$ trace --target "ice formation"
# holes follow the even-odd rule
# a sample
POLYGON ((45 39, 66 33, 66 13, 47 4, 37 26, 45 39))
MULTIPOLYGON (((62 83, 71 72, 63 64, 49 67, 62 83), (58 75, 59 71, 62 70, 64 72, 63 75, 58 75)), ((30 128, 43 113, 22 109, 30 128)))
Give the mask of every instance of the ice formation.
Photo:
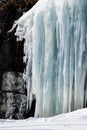
POLYGON ((26 81, 26 85, 27 89, 29 103, 29 107, 32 101, 32 94, 35 94, 36 98, 36 104, 35 115, 36 117, 41 116, 39 117, 46 116, 50 116, 62 113, 64 113, 81 108, 86 107, 87 105, 87 0, 39 0, 35 6, 29 11, 22 16, 17 22, 18 26, 15 35, 17 35, 19 40, 25 39, 24 50, 25 56, 23 61, 27 63, 25 74, 24 72, 24 77, 26 81))

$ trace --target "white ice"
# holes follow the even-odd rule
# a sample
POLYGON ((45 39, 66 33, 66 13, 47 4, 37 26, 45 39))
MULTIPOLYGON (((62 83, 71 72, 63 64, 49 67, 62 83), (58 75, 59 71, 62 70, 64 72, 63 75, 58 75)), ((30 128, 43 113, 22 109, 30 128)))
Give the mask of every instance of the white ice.
POLYGON ((36 97, 36 103, 35 116, 38 117, 46 117, 68 112, 85 107, 86 107, 87 103, 87 0, 39 0, 35 6, 29 11, 22 16, 16 23, 18 25, 15 36, 16 35, 17 35, 19 40, 25 39, 24 50, 25 56, 23 61, 27 63, 26 69, 24 74, 24 78, 26 82, 27 94, 29 104, 28 105, 30 108, 32 100, 32 95, 33 93, 36 97))

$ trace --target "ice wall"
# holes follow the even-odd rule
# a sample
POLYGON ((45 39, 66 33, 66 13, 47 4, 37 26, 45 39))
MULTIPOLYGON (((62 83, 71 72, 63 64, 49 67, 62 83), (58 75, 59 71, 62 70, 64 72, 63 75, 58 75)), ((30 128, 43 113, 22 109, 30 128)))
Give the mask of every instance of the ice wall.
POLYGON ((24 76, 26 83, 29 107, 32 101, 32 94, 35 94, 36 98, 36 106, 35 115, 36 117, 41 116, 39 117, 46 116, 52 116, 58 114, 68 112, 77 109, 81 108, 86 107, 87 101, 87 0, 39 0, 39 2, 28 12, 21 17, 17 22, 18 26, 16 32, 17 37, 18 35, 18 40, 22 40, 24 37, 25 41, 24 53, 25 53, 24 61, 27 64, 24 76))

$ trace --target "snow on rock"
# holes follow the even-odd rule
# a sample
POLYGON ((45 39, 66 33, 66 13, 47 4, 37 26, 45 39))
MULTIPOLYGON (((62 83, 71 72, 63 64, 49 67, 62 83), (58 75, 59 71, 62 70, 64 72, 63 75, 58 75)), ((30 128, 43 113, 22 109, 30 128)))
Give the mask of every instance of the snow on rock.
POLYGON ((70 111, 86 107, 87 103, 87 0, 39 0, 35 6, 29 11, 22 16, 16 23, 17 27, 16 34, 14 34, 18 36, 17 40, 20 40, 25 39, 24 51, 25 55, 24 57, 24 61, 27 64, 25 73, 24 74, 24 78, 26 81, 27 93, 27 97, 29 102, 28 106, 30 107, 32 100, 32 95, 33 93, 36 97, 36 105, 35 116, 38 117, 47 116, 51 116, 62 113, 70 112, 70 111))

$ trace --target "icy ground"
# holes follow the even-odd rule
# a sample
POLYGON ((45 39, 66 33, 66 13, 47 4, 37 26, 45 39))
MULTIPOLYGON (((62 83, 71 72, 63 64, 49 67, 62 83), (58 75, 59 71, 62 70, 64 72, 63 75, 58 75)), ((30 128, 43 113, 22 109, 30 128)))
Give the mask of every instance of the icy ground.
POLYGON ((32 117, 25 120, 0 120, 0 130, 87 130, 87 108, 85 109, 83 109, 72 112, 65 114, 60 115, 48 118, 32 118, 32 117))

